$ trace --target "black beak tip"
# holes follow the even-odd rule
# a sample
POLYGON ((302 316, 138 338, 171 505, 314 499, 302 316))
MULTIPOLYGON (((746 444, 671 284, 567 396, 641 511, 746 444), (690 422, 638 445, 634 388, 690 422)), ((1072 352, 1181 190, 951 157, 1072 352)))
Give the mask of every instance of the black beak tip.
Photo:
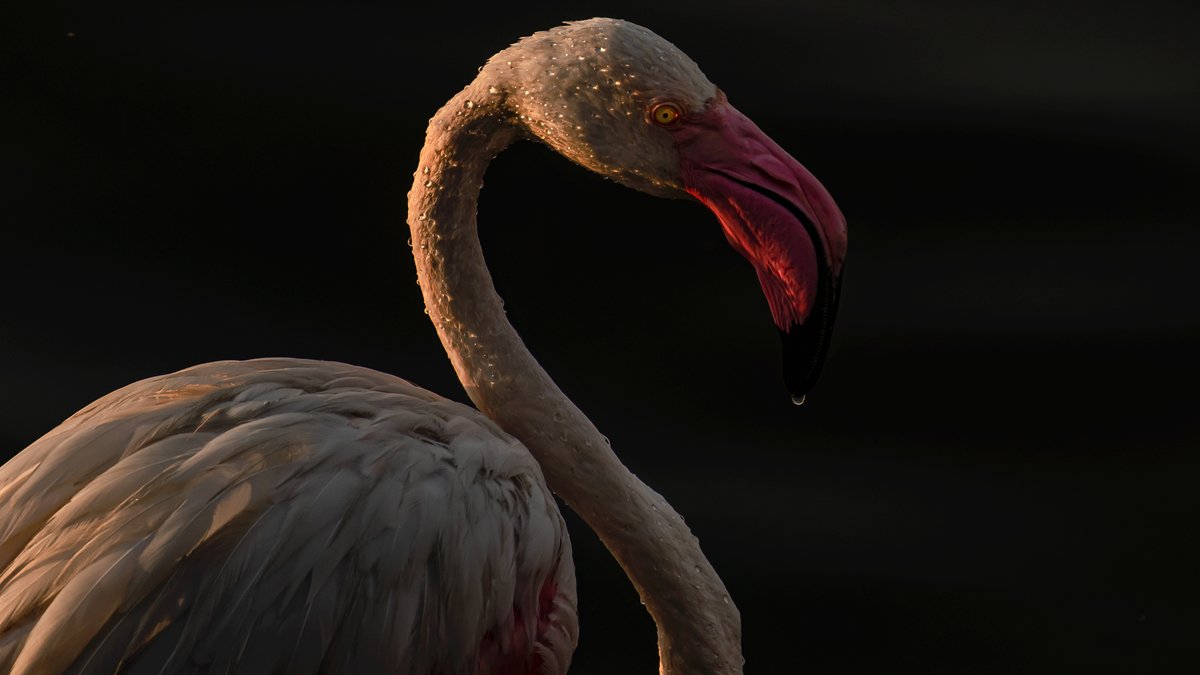
POLYGON ((828 345, 827 335, 818 322, 810 322, 806 324, 793 324, 789 330, 780 330, 783 346, 783 375, 785 384, 790 393, 794 404, 799 405, 804 403, 807 395, 816 383, 823 365, 828 345))

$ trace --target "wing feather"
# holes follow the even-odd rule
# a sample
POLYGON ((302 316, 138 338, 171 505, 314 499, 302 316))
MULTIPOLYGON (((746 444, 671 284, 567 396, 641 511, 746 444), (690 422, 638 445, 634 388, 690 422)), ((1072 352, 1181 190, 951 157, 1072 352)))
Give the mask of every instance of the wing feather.
POLYGON ((511 636, 547 634, 535 647, 542 662, 565 670, 575 639, 574 580, 565 528, 538 468, 525 449, 479 413, 381 373, 335 363, 282 359, 213 363, 131 385, 91 404, 0 469, 0 671, 89 673, 316 672, 476 673, 485 643, 509 659, 532 647, 511 636), (559 589, 551 628, 539 625, 540 592, 548 583, 559 589))

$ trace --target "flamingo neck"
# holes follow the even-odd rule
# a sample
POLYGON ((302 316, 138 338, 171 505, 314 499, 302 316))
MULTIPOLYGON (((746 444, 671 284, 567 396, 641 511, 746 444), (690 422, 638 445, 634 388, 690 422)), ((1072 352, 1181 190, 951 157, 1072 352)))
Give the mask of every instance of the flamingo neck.
POLYGON ((448 102, 431 120, 408 202, 408 216, 418 277, 429 316, 468 395, 478 408, 527 447, 540 464, 550 488, 587 522, 624 569, 657 625, 661 674, 742 674, 740 617, 725 588, 680 515, 663 498, 633 475, 620 461, 590 420, 565 396, 536 361, 508 321, 486 265, 477 234, 476 207, 484 173, 491 159, 521 135, 521 130, 504 111, 502 96, 487 93, 489 88, 478 79, 448 102))

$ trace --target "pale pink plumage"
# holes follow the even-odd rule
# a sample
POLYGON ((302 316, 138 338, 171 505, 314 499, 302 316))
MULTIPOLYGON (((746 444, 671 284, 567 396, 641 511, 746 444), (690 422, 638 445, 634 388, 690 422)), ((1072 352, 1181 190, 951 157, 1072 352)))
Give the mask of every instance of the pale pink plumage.
POLYGON ((82 410, 0 469, 5 508, 0 511, 0 669, 17 674, 56 672, 197 672, 235 667, 242 672, 524 673, 528 670, 480 669, 480 662, 502 668, 543 662, 547 672, 564 672, 576 639, 573 565, 564 526, 535 461, 524 448, 480 413, 388 375, 344 364, 286 359, 208 364, 126 386, 82 410))

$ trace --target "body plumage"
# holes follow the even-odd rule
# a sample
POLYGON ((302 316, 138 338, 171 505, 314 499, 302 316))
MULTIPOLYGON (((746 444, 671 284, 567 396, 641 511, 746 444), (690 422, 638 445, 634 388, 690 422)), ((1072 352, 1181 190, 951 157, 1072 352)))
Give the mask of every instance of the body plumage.
POLYGON ((0 469, 0 645, 0 671, 126 673, 263 672, 526 673, 542 663, 563 670, 576 640, 574 574, 565 527, 536 463, 523 446, 480 413, 384 373, 338 363, 284 359, 210 363, 128 385, 89 405, 0 469))

